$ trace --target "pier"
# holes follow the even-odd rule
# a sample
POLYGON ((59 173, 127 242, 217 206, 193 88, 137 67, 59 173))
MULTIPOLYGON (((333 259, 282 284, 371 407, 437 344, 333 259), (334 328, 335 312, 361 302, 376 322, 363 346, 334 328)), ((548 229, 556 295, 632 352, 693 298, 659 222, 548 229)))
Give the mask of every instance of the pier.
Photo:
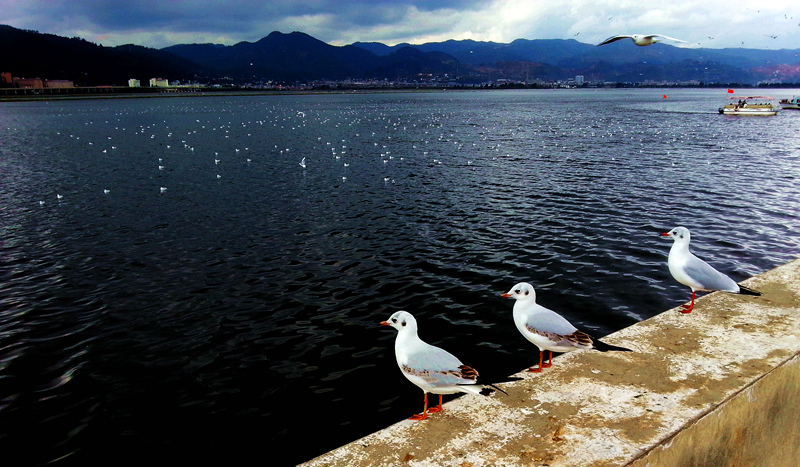
POLYGON ((800 453, 800 258, 742 282, 746 286, 763 292, 761 298, 716 292, 699 298, 692 314, 681 314, 677 307, 602 338, 605 342, 630 348, 634 352, 577 351, 555 357, 553 366, 540 373, 518 373, 523 380, 501 385, 508 395, 497 392, 487 397, 463 396, 446 403, 443 411, 422 422, 405 420, 301 464, 307 467, 360 466, 633 466, 640 467, 706 465, 723 466, 796 465, 800 453))

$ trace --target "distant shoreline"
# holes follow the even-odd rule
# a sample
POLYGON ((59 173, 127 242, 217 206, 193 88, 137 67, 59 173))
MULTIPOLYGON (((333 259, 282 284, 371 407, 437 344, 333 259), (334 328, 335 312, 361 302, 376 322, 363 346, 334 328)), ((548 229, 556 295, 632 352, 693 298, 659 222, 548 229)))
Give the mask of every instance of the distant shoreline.
POLYGON ((800 88, 800 84, 796 83, 786 86, 742 86, 735 84, 705 86, 641 85, 620 83, 615 86, 585 87, 572 87, 568 88, 544 86, 471 86, 467 85, 452 87, 426 87, 368 88, 344 88, 284 89, 206 89, 194 91, 188 90, 129 91, 125 88, 110 89, 104 88, 91 89, 85 88, 76 88, 71 92, 18 94, 0 94, 0 102, 63 101, 78 100, 194 97, 237 96, 266 96, 287 95, 356 94, 411 93, 425 93, 446 91, 455 92, 509 90, 548 90, 553 91, 635 89, 724 89, 733 87, 740 90, 745 89, 771 90, 800 88))
POLYGON ((464 91, 481 90, 480 88, 466 88, 462 89, 444 88, 398 88, 396 89, 348 89, 326 90, 221 90, 190 92, 147 92, 129 93, 123 92, 111 93, 60 94, 0 95, 0 102, 58 101, 73 100, 120 99, 159 98, 192 97, 237 96, 263 96, 286 95, 319 94, 358 94, 408 92, 432 92, 446 90, 464 91))

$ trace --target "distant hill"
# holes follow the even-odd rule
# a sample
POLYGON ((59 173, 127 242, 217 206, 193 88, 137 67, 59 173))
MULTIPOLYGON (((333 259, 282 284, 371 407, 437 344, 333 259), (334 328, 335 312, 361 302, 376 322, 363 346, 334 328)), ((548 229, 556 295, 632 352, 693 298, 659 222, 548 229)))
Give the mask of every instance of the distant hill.
POLYGON ((144 81, 154 77, 161 77, 173 80, 180 79, 189 79, 197 75, 205 74, 203 67, 190 61, 164 51, 133 45, 127 45, 116 47, 105 47, 91 43, 79 38, 68 38, 0 25, 0 66, 3 72, 8 71, 14 76, 33 78, 72 80, 76 85, 86 86, 103 85, 127 85, 127 79, 136 78, 144 81))
POLYGON ((224 46, 209 44, 175 45, 162 50, 185 58, 239 80, 268 79, 278 81, 337 80, 371 78, 409 78, 421 73, 447 73, 457 70, 457 60, 440 52, 429 53, 408 47, 396 49, 387 54, 379 55, 367 49, 352 45, 340 47, 332 46, 301 32, 284 33, 274 32, 256 42, 241 42, 232 46, 224 46))
POLYGON ((460 41, 450 40, 442 42, 417 45, 402 44, 390 46, 374 42, 357 42, 352 44, 380 55, 388 55, 399 48, 412 47, 422 51, 439 51, 451 55, 466 66, 483 67, 496 71, 509 67, 498 65, 502 63, 529 63, 534 67, 547 71, 544 76, 558 76, 563 79, 580 74, 589 79, 630 82, 640 82, 647 80, 722 82, 737 82, 754 84, 760 81, 773 80, 793 82, 800 82, 800 49, 763 50, 738 48, 718 49, 694 48, 681 48, 662 43, 646 47, 638 47, 627 41, 615 42, 601 47, 573 40, 533 40, 519 39, 507 44, 466 40, 460 41))
POLYGON ((134 45, 103 47, 78 38, 68 38, 0 26, 0 65, 15 76, 73 80, 78 85, 126 84, 129 78, 148 79, 152 77, 182 80, 195 79, 202 82, 258 83, 267 81, 291 83, 315 80, 380 79, 394 80, 435 79, 463 83, 484 83, 497 80, 563 80, 582 74, 587 81, 636 82, 654 81, 756 84, 761 81, 800 83, 800 50, 776 50, 679 48, 662 43, 639 48, 628 41, 619 41, 600 47, 575 40, 534 40, 520 39, 507 43, 454 40, 416 45, 402 44, 391 46, 374 42, 359 42, 344 46, 332 46, 301 32, 284 33, 274 32, 255 42, 243 42, 230 46, 211 44, 178 44, 158 50, 134 45))

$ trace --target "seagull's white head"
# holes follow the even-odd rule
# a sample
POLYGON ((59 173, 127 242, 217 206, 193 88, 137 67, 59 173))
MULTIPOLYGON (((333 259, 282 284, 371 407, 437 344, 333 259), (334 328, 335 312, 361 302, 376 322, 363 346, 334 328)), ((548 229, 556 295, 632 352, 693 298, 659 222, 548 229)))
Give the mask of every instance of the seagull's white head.
POLYGON ((417 326, 415 318, 407 311, 397 311, 386 321, 381 321, 381 325, 394 327, 396 329, 401 332, 408 331, 416 332, 417 326))
POLYGON ((676 243, 689 243, 690 239, 690 233, 688 229, 684 227, 679 226, 666 233, 662 233, 661 236, 667 237, 671 237, 676 243))
POLYGON ((517 284, 508 292, 501 295, 502 297, 509 298, 513 298, 517 300, 530 300, 535 302, 535 292, 533 287, 530 283, 522 282, 517 284))

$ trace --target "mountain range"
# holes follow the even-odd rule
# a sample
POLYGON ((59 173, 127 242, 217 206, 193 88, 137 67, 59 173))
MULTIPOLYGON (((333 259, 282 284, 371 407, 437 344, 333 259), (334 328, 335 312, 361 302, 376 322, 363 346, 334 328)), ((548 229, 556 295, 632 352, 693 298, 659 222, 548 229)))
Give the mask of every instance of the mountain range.
POLYGON ((289 83, 323 80, 402 80, 435 79, 461 83, 483 83, 500 79, 519 81, 541 80, 545 81, 564 80, 582 74, 586 81, 603 81, 637 83, 652 81, 756 84, 762 82, 800 83, 800 49, 786 50, 679 48, 662 43, 640 48, 629 41, 619 41, 600 47, 572 39, 518 40, 508 43, 455 40, 417 45, 403 44, 392 46, 374 42, 358 42, 344 46, 332 46, 301 32, 284 33, 274 32, 255 42, 243 42, 230 46, 214 44, 183 44, 157 49, 133 45, 106 47, 77 38, 68 38, 0 25, 0 67, 16 76, 72 80, 78 85, 125 85, 129 78, 147 79, 157 77, 184 81, 241 83, 262 83, 267 81, 289 83))

